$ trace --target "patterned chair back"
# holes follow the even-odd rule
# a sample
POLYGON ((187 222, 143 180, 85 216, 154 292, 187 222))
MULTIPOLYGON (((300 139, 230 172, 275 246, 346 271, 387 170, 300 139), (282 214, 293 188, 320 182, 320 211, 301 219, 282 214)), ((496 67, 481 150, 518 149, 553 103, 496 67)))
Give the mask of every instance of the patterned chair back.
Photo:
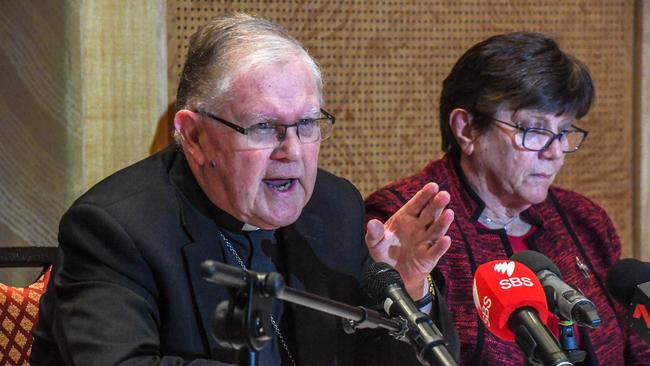
POLYGON ((51 247, 39 247, 7 248, 0 248, 0 267, 44 267, 41 275, 31 284, 26 287, 14 287, 0 283, 0 365, 16 366, 29 365, 29 357, 33 340, 32 332, 36 325, 38 318, 39 300, 47 288, 52 268, 57 262, 57 248, 51 247))

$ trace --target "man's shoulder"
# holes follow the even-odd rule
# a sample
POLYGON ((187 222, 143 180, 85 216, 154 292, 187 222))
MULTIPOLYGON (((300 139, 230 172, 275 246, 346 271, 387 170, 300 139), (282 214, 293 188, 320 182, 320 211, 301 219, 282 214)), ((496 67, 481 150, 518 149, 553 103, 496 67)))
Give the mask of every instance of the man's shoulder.
POLYGON ((304 210, 304 214, 309 214, 319 216, 327 221, 346 220, 352 220, 363 216, 363 201, 360 192, 351 182, 344 178, 335 175, 322 169, 319 169, 314 190, 310 199, 304 210))
MULTIPOLYGON (((60 222, 59 233, 61 245, 81 245, 74 241, 79 233, 97 230, 106 231, 92 245, 103 245, 112 240, 112 235, 125 234, 132 238, 137 238, 137 246, 144 252, 152 253, 165 247, 173 248, 175 243, 181 243, 185 238, 183 231, 179 229, 182 224, 180 217, 182 201, 179 197, 179 191, 172 182, 169 170, 177 153, 173 150, 153 155, 115 173, 98 183, 82 196, 66 211, 60 222), (170 243, 164 246, 160 243, 170 243)), ((109 244, 115 246, 117 242, 109 244)))
POLYGON ((336 175, 322 168, 318 168, 317 172, 317 176, 316 185, 352 185, 347 179, 336 175))
POLYGON ((176 154, 180 153, 176 147, 170 146, 162 151, 139 161, 131 165, 117 171, 96 184, 75 201, 73 205, 88 204, 106 207, 138 196, 143 196, 142 200, 147 200, 147 197, 159 196, 162 190, 173 190, 169 174, 169 167, 176 154))
POLYGON ((332 199, 341 196, 345 197, 347 195, 355 196, 359 195, 359 192, 355 186, 347 179, 336 175, 325 170, 319 168, 315 185, 312 197, 312 200, 325 199, 332 199), (332 196, 336 194, 336 197, 332 196))

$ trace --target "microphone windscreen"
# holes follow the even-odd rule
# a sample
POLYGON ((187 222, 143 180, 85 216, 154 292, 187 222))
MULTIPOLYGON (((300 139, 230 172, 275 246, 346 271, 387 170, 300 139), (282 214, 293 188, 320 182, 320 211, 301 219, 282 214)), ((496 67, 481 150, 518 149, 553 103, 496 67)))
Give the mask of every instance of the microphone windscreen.
POLYGON ((635 259, 628 258, 617 261, 608 271, 606 277, 606 288, 615 300, 624 306, 628 306, 631 302, 637 285, 650 281, 650 263, 646 263, 635 259))
POLYGON ((560 269, 558 268, 556 264, 544 255, 538 252, 530 250, 526 250, 519 252, 510 257, 511 260, 519 262, 530 268, 535 274, 543 270, 548 270, 554 273, 557 277, 562 278, 560 269))
POLYGON ((547 302, 543 288, 535 273, 520 262, 505 260, 496 260, 482 264, 477 268, 474 278, 473 294, 475 305, 481 319, 489 331, 498 337, 508 341, 514 341, 515 335, 508 325, 508 321, 513 312, 519 309, 526 308, 533 309, 538 315, 541 322, 546 323, 548 316, 547 302))
POLYGON ((397 285, 403 288, 404 286, 400 274, 392 267, 386 263, 381 262, 371 263, 362 276, 362 288, 364 288, 372 298, 381 301, 386 297, 385 292, 390 285, 397 285))

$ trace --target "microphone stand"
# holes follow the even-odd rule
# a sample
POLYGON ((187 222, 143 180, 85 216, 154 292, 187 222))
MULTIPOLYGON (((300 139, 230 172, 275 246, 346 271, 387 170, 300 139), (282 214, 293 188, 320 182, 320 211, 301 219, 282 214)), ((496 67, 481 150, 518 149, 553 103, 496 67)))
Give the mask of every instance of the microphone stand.
POLYGON ((226 348, 237 350, 237 365, 242 366, 255 366, 259 365, 258 353, 273 336, 273 331, 270 322, 270 315, 272 311, 272 298, 263 295, 267 290, 277 286, 284 286, 282 276, 267 276, 267 278, 261 278, 251 271, 244 274, 245 286, 240 289, 232 300, 227 300, 220 303, 216 307, 212 321, 212 330, 219 344, 226 348))
POLYGON ((232 301, 221 302, 217 307, 213 324, 213 331, 221 346, 239 350, 239 365, 257 366, 257 353, 272 336, 269 318, 272 308, 272 298, 275 297, 281 300, 310 308, 343 319, 344 329, 347 333, 352 333, 358 329, 387 329, 390 335, 401 341, 405 341, 415 346, 419 357, 427 357, 421 361, 432 365, 440 365, 434 356, 442 355, 450 360, 444 365, 455 366, 456 364, 446 348, 442 337, 420 337, 417 331, 418 324, 409 325, 406 319, 399 317, 395 319, 388 319, 378 312, 361 306, 355 307, 300 290, 285 285, 283 276, 278 273, 259 273, 209 260, 202 263, 201 269, 204 279, 220 285, 245 289, 238 294, 232 301), (240 356, 249 354, 248 360, 242 364, 240 356))

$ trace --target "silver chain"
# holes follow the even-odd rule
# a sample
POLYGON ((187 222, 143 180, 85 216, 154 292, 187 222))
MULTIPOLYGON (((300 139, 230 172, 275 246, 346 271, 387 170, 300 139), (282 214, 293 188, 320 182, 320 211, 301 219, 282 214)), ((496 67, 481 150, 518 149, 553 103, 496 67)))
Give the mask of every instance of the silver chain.
POLYGON ((508 233, 508 232, 513 228, 509 226, 513 223, 517 223, 514 221, 519 218, 519 214, 514 216, 505 221, 501 221, 488 217, 484 209, 479 218, 480 222, 482 217, 485 224, 488 228, 494 228, 492 226, 496 226, 504 230, 508 233))
MULTIPOLYGON (((282 334, 279 327, 274 318, 272 314, 269 314, 271 324, 283 347, 287 354, 290 361, 293 366, 296 366, 296 363, 282 334)), ((226 245, 230 252, 231 252, 242 269, 246 270, 247 268, 232 244, 219 229, 218 233, 220 237, 226 245)))

